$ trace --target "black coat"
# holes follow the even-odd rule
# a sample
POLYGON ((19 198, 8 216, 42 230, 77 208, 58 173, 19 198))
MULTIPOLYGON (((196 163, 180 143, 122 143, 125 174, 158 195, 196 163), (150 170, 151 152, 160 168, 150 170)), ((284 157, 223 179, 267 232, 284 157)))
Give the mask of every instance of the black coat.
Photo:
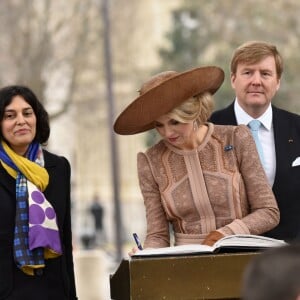
POLYGON ((9 175, 0 163, 0 300, 58 300, 77 299, 76 295, 73 265, 72 246, 71 218, 70 213, 70 167, 69 163, 66 159, 44 151, 45 167, 49 174, 49 183, 44 193, 46 198, 55 209, 62 243, 63 255, 57 258, 46 260, 46 266, 41 276, 30 276, 25 274, 17 268, 13 258, 13 244, 15 217, 16 192, 15 191, 15 179, 9 175))
MULTIPOLYGON (((276 158, 276 167, 275 180, 273 185, 273 189, 280 211, 280 222, 278 226, 264 235, 271 237, 288 241, 294 240, 300 237, 300 166, 292 167, 293 161, 300 156, 300 116, 296 114, 272 106, 273 114, 273 122, 275 146, 276 158)), ((237 125, 237 122, 234 111, 234 102, 224 109, 214 112, 209 120, 215 124, 228 125, 237 125)))

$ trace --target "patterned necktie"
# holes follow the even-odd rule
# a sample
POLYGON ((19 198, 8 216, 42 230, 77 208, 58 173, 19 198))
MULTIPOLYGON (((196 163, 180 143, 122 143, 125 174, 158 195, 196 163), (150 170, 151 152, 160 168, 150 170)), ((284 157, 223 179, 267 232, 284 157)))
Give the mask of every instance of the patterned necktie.
POLYGON ((258 120, 251 120, 248 125, 251 130, 252 134, 256 144, 257 150, 262 164, 264 167, 264 156, 262 146, 259 139, 258 135, 258 131, 261 125, 261 122, 258 120))

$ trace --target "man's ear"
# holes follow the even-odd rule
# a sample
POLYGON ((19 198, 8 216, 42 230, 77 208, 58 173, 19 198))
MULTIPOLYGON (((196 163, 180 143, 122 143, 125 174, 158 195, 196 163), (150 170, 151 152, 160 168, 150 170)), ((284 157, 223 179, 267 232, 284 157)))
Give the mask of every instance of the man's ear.
MULTIPOLYGON (((280 87, 281 81, 282 80, 278 79, 277 88, 276 86, 276 91, 278 91, 280 87)), ((298 299, 297 298, 297 300, 298 300, 298 299)))
POLYGON ((233 73, 230 74, 231 85, 234 90, 235 87, 235 83, 236 75, 233 73))

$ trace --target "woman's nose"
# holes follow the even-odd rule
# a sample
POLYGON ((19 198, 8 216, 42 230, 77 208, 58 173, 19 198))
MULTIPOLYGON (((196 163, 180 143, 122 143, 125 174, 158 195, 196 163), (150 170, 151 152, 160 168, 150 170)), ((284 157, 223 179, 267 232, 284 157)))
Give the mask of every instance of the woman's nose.
POLYGON ((167 137, 171 136, 173 132, 173 131, 169 126, 165 126, 164 129, 164 136, 167 137))
POLYGON ((25 122, 24 116, 22 114, 18 114, 17 117, 17 124, 20 125, 24 124, 25 122))

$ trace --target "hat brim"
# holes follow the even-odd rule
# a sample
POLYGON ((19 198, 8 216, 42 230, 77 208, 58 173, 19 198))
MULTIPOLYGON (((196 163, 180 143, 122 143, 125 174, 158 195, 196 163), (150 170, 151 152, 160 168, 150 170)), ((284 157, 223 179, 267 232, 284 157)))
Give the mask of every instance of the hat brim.
POLYGON ((117 118, 114 125, 114 131, 119 134, 124 135, 130 135, 140 133, 154 128, 154 121, 161 116, 168 113, 183 102, 193 96, 206 92, 213 94, 219 89, 224 80, 224 72, 221 68, 213 66, 207 66, 193 69, 178 74, 164 81, 160 84, 149 90, 137 98, 130 104, 125 109, 117 118))

